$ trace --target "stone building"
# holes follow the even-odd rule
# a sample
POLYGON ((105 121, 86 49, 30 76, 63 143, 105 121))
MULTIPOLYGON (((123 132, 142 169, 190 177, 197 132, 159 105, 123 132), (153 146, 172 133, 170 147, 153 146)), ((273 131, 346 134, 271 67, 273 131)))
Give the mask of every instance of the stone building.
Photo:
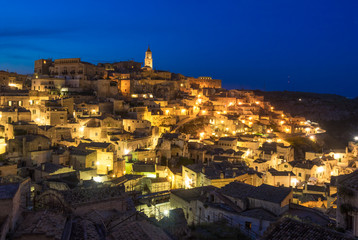
POLYGON ((170 191, 170 183, 167 178, 150 178, 146 177, 148 178, 144 178, 140 181, 142 181, 142 188, 145 193, 153 193, 166 191, 170 191))
POLYGON ((297 185, 298 181, 295 174, 291 171, 277 171, 276 169, 270 168, 266 173, 266 183, 273 186, 296 187, 295 186, 297 185))
POLYGON ((249 184, 253 184, 256 180, 251 179, 256 177, 252 175, 249 175, 245 164, 232 164, 228 162, 225 161, 221 162, 214 162, 206 164, 193 164, 185 166, 182 166, 182 170, 183 184, 185 188, 192 188, 211 185, 217 187, 222 187, 232 182, 237 181, 244 182, 249 184))
POLYGON ((153 163, 158 164, 158 158, 155 150, 143 149, 137 149, 131 152, 133 162, 134 161, 138 161, 148 163, 153 163))
POLYGON ((293 192, 291 188, 283 187, 276 187, 264 184, 257 187, 243 183, 237 182, 232 182, 221 189, 221 193, 236 203, 239 208, 243 209, 262 208, 278 216, 279 216, 289 209, 289 204, 293 198, 293 192))
POLYGON ((14 72, 9 72, 0 70, 0 86, 4 86, 15 87, 19 89, 22 89, 25 82, 27 78, 27 76, 25 75, 18 74, 14 72))
POLYGON ((215 79, 210 78, 212 77, 201 77, 197 78, 189 78, 189 81, 192 87, 201 88, 221 88, 221 80, 215 79))
POLYGON ((9 139, 13 139, 16 136, 21 135, 25 135, 38 134, 38 127, 35 123, 31 122, 23 121, 18 121, 14 122, 5 124, 5 128, 6 127, 4 132, 5 134, 5 138, 9 139))
MULTIPOLYGON (((256 195, 258 188, 249 185, 236 185, 231 189, 233 183, 226 187, 219 189, 212 186, 201 187, 190 189, 179 189, 171 191, 170 202, 172 208, 179 208, 183 209, 185 217, 189 224, 195 224, 216 223, 222 221, 226 222, 230 226, 237 228, 254 239, 259 239, 268 227, 278 219, 282 212, 288 210, 288 205, 278 208, 280 213, 272 212, 268 202, 265 206, 250 202, 254 199, 259 203, 262 196, 256 195), (240 204, 241 200, 245 204, 240 204), (247 186, 250 188, 245 188, 247 186)), ((287 196, 288 192, 277 188, 272 190, 277 194, 282 196, 277 196, 275 201, 280 201, 287 196)))
POLYGON ((237 150, 237 138, 233 137, 223 137, 219 139, 218 143, 218 147, 224 149, 224 150, 231 149, 235 151, 237 150))
POLYGON ((1 239, 5 239, 6 234, 10 231, 14 231, 21 218, 22 213, 29 205, 30 195, 29 197, 30 189, 30 178, 13 183, 4 183, 0 184, 0 212, 1 226, 1 230, 0 235, 1 239))
POLYGON ((65 77, 69 78, 88 79, 92 79, 98 76, 103 76, 104 67, 98 67, 92 64, 83 61, 79 58, 67 58, 63 59, 55 59, 53 62, 51 58, 46 60, 42 59, 35 61, 35 67, 34 71, 35 75, 65 76, 65 77))
POLYGON ((60 93, 62 88, 64 88, 66 84, 66 82, 64 78, 33 78, 32 81, 31 90, 45 92, 55 92, 60 93))
POLYGON ((151 136, 144 136, 146 137, 141 137, 124 139, 123 141, 117 141, 118 145, 118 156, 121 156, 126 155, 133 151, 137 149, 146 148, 147 148, 153 145, 153 137, 151 136))
POLYGON ((132 133, 138 129, 150 129, 152 123, 146 120, 128 119, 122 119, 123 123, 123 129, 129 132, 133 132, 132 133))
POLYGON ((39 59, 34 62, 34 73, 38 75, 49 75, 50 73, 50 68, 53 63, 52 59, 39 59))
POLYGON ((10 123, 22 121, 26 122, 30 122, 31 120, 31 112, 28 110, 22 107, 6 107, 4 108, 0 108, 0 123, 10 123))
POLYGON ((40 181, 44 179, 52 177, 54 175, 55 175, 72 172, 76 171, 71 168, 67 167, 66 167, 62 165, 56 164, 50 162, 47 162, 43 163, 35 169, 35 172, 34 177, 35 181, 40 181))
POLYGON ((131 89, 131 81, 128 79, 122 79, 121 81, 120 79, 120 84, 118 86, 123 96, 129 97, 132 92, 131 89))
POLYGON ((338 189, 337 207, 336 216, 337 222, 337 226, 341 227, 352 234, 353 236, 358 237, 358 170, 350 174, 338 177, 338 184, 337 191, 338 189))
POLYGON ((48 161, 51 157, 51 153, 50 146, 51 148, 51 143, 50 139, 44 136, 40 135, 23 135, 19 136, 15 136, 15 138, 8 141, 7 148, 7 156, 11 159, 21 161, 27 166, 31 166, 40 164, 48 161))
POLYGON ((111 172, 113 169, 113 165, 116 158, 116 150, 114 145, 110 143, 94 142, 87 143, 83 142, 77 146, 78 149, 85 150, 93 150, 97 152, 96 162, 97 170, 97 174, 108 174, 110 170, 111 172))
POLYGON ((123 61, 112 63, 107 63, 105 64, 99 63, 98 66, 102 66, 105 65, 105 70, 113 71, 117 73, 126 73, 140 71, 141 67, 142 64, 140 62, 136 62, 132 60, 128 60, 130 61, 123 61))
POLYGON ((108 79, 98 79, 100 80, 96 80, 96 85, 94 88, 96 91, 98 97, 103 98, 113 98, 117 96, 118 96, 118 82, 108 79))
POLYGON ((96 163, 97 161, 97 152, 94 150, 83 150, 76 148, 70 150, 70 163, 69 165, 74 168, 72 169, 79 170, 92 169, 96 169, 97 167, 96 163))
POLYGON ((51 139, 52 145, 55 145, 60 143, 61 141, 71 139, 71 129, 67 127, 57 127, 49 125, 41 125, 43 126, 38 126, 38 134, 43 135, 51 139))

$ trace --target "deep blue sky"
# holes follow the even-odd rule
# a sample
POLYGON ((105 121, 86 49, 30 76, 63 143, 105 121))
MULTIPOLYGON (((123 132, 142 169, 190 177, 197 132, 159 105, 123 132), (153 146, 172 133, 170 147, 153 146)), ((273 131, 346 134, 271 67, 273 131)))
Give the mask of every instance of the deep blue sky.
POLYGON ((239 88, 304 91, 326 93, 334 93, 350 97, 358 96, 358 0, 260 0, 206 1, 185 0, 177 1, 168 0, 164 1, 128 1, 110 0, 94 1, 87 0, 35 1, 21 1, 1 1, 0 28, 0 69, 25 73, 32 73, 34 60, 41 58, 81 57, 84 61, 97 62, 108 62, 132 59, 142 62, 147 45, 150 44, 153 54, 155 68, 184 74, 190 76, 209 76, 222 79, 224 88, 239 88))

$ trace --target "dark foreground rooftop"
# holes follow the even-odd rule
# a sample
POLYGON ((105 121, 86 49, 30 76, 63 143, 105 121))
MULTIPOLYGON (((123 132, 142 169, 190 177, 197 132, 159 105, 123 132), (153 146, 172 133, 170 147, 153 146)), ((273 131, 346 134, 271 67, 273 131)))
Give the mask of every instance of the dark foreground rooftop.
POLYGON ((273 226, 273 227, 268 229, 263 239, 268 240, 291 240, 295 239, 320 240, 336 240, 353 239, 333 230, 306 223, 304 223, 288 218, 284 218, 273 226))

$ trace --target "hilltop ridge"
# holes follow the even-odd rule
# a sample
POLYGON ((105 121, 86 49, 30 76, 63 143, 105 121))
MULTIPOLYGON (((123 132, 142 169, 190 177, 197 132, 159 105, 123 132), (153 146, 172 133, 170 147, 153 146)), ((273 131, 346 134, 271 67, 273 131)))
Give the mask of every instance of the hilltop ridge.
POLYGON ((264 91, 254 90, 255 94, 262 96, 276 108, 289 113, 293 116, 302 116, 312 121, 317 121, 327 132, 323 135, 323 139, 328 148, 338 147, 343 147, 357 135, 358 135, 358 98, 351 99, 346 97, 334 94, 326 94, 303 92, 279 91, 264 91))

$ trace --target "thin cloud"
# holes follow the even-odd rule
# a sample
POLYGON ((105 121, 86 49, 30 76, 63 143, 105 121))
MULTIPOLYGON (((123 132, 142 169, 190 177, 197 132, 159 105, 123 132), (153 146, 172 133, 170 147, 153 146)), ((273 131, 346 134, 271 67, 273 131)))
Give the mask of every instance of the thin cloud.
POLYGON ((36 37, 34 38, 41 37, 48 37, 57 36, 73 32, 76 30, 72 29, 48 29, 44 28, 26 29, 28 28, 20 29, 1 29, 0 27, 0 38, 24 37, 36 37))

